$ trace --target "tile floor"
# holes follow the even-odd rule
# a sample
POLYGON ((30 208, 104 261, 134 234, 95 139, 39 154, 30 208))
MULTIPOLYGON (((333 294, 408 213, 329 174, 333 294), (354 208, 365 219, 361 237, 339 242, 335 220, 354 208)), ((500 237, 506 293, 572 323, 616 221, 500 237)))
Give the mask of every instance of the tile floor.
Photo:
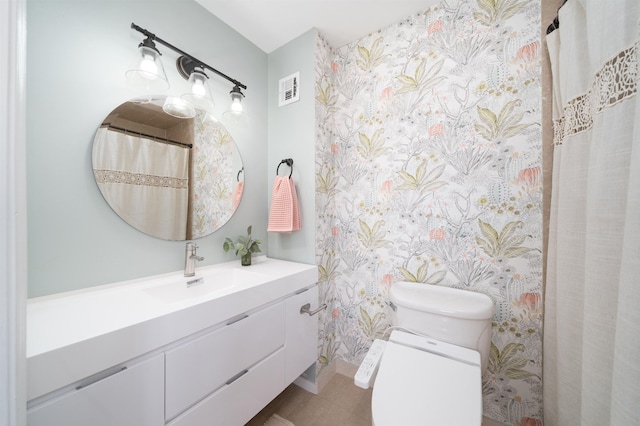
MULTIPOLYGON (((277 414, 298 426, 371 426, 371 397, 372 389, 364 390, 358 387, 353 383, 353 379, 340 374, 335 374, 318 395, 308 392, 293 384, 286 389, 258 414, 248 422, 246 426, 262 426, 273 413, 277 414)), ((482 426, 501 426, 500 424, 484 419, 482 426)))
POLYGON ((372 389, 364 390, 356 386, 351 379, 340 374, 335 374, 318 395, 308 392, 293 384, 286 389, 250 421, 245 426, 262 426, 271 415, 275 413, 298 426, 371 426, 371 395, 372 389))

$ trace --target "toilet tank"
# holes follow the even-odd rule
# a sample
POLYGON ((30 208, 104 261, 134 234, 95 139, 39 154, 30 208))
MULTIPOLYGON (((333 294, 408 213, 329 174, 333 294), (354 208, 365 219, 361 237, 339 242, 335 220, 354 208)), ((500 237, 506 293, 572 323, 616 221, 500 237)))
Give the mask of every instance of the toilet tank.
POLYGON ((493 301, 485 294, 441 286, 409 282, 397 282, 390 289, 390 299, 397 308, 396 315, 396 325, 414 332, 429 336, 435 339, 475 350, 480 353, 483 372, 487 365, 489 355, 492 331, 492 320, 495 310, 493 301))

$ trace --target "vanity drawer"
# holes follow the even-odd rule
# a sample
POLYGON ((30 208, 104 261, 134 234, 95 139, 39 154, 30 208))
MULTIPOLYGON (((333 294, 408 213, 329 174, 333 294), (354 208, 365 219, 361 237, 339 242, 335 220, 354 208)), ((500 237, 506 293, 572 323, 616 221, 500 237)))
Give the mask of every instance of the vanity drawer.
POLYGON ((162 426, 164 422, 164 392, 164 360, 162 355, 158 355, 138 364, 128 366, 120 371, 88 384, 82 382, 71 392, 27 410, 27 426, 141 426, 162 426))
POLYGON ((222 387, 238 373, 250 368, 255 364, 284 345, 285 333, 285 316, 284 301, 257 312, 231 320, 230 324, 165 353, 166 359, 166 419, 170 420, 217 389, 222 387))
POLYGON ((285 388, 283 375, 285 358, 284 349, 280 349, 256 365, 236 380, 220 389, 172 421, 166 426, 191 426, 214 425, 236 426, 244 425, 285 388))

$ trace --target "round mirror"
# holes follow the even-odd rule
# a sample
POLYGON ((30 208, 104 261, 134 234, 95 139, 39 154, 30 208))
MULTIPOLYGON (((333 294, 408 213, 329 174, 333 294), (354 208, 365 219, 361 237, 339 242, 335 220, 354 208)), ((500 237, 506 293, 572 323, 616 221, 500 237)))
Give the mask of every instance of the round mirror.
POLYGON ((203 237, 217 230, 231 218, 241 199, 244 179, 244 170, 239 152, 228 131, 209 113, 199 110, 192 119, 178 118, 163 112, 164 96, 144 102, 128 101, 119 106, 108 115, 98 129, 93 143, 92 162, 96 181, 103 196, 112 209, 126 222, 138 230, 155 237, 168 240, 189 240, 203 237))

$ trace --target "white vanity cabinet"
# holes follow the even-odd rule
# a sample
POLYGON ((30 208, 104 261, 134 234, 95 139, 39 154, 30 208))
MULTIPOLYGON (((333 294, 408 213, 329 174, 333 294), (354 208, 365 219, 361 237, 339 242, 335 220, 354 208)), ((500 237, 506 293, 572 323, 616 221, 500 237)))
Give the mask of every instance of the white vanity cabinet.
POLYGON ((119 367, 95 376, 77 384, 74 389, 60 397, 39 405, 28 411, 27 422, 29 426, 141 426, 160 426, 164 424, 164 356, 160 354, 136 364, 119 367))
POLYGON ((306 304, 311 312, 318 309, 317 270, 316 266, 263 258, 249 269, 237 268, 235 263, 200 270, 200 287, 184 286, 185 277, 161 277, 154 280, 107 286, 102 289, 29 301, 27 348, 28 399, 27 426, 202 426, 207 425, 240 426, 248 421, 317 360, 318 316, 300 311, 306 304), (161 293, 172 297, 156 297, 161 293), (77 318, 92 318, 82 322, 77 318))

